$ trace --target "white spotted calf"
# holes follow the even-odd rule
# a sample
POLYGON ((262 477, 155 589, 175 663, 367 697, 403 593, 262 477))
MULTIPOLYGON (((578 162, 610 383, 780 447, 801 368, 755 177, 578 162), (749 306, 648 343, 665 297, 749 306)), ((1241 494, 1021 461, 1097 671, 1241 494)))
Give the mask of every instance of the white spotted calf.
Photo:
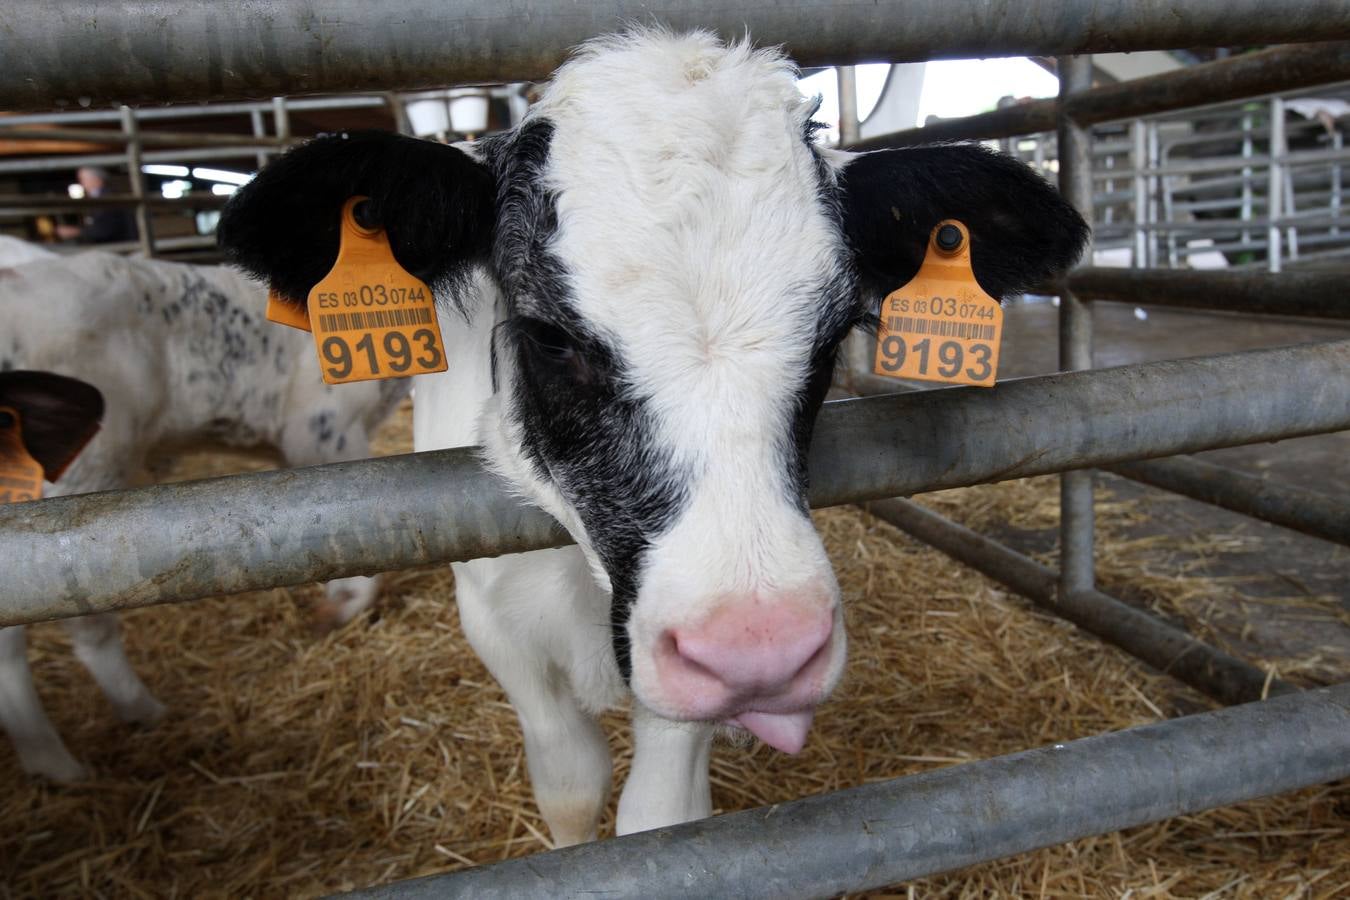
MULTIPOLYGON (((47 486, 47 497, 128 487, 138 477, 152 448, 158 445, 218 441, 237 446, 272 445, 295 467, 366 457, 370 433, 409 390, 408 380, 360 383, 333 389, 320 381, 309 334, 266 322, 263 287, 230 268, 174 264, 91 252, 63 258, 3 242, 0 255, 17 263, 0 268, 0 370, 35 369, 76 377, 97 386, 107 400, 102 429, 57 484, 47 486)), ((79 778, 84 769, 68 752, 37 701, 25 657, 24 628, 0 628, 0 721, 14 743, 24 770, 63 781, 79 778)), ((114 616, 105 614, 67 620, 78 657, 87 665, 121 717, 129 721, 155 721, 164 711, 127 663, 114 616)), ((346 621, 374 600, 378 579, 356 577, 329 582, 319 616, 326 622, 346 621)))
POLYGON ((787 753, 803 747, 816 707, 829 696, 845 665, 845 640, 837 583, 807 510, 806 462, 812 427, 845 334, 875 317, 879 296, 916 272, 932 226, 945 217, 961 218, 972 231, 975 270, 988 291, 1002 297, 1072 264, 1085 241, 1085 224, 1039 177, 1017 162, 973 146, 929 147, 855 155, 821 148, 791 65, 776 52, 720 43, 709 35, 642 32, 590 42, 562 67, 519 128, 469 145, 449 147, 379 132, 318 138, 278 159, 233 198, 222 219, 221 240, 239 263, 299 303, 336 258, 339 210, 348 196, 365 195, 403 265, 430 282, 442 301, 450 372, 418 380, 415 419, 417 449, 481 444, 486 462, 517 492, 561 520, 579 546, 456 565, 458 601, 467 636, 509 695, 521 718, 536 798, 558 844, 593 839, 612 777, 608 747, 592 716, 632 692, 636 746, 633 767, 618 805, 621 834, 709 814, 709 744, 718 727, 745 729, 787 753))

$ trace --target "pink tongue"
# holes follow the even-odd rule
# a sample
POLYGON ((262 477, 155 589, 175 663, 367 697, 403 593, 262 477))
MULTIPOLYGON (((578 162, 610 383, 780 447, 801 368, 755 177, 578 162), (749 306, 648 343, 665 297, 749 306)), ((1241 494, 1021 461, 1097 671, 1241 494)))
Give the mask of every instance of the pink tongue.
POLYGON ((732 721, 748 730, 766 744, 782 752, 789 754, 796 754, 802 749, 813 720, 813 710, 808 710, 803 712, 779 714, 748 711, 738 715, 732 721))

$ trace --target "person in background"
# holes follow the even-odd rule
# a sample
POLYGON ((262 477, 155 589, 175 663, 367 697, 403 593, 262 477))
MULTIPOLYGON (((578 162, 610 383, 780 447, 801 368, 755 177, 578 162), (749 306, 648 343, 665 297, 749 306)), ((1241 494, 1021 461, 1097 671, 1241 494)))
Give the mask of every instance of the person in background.
MULTIPOLYGON (((73 240, 83 244, 90 244, 132 241, 138 240, 138 230, 133 212, 128 209, 105 208, 94 210, 84 217, 83 224, 79 225, 60 224, 56 226, 57 236, 63 240, 73 240)), ((86 197, 96 198, 104 194, 108 181, 108 171, 98 167, 81 167, 77 172, 77 180, 84 189, 86 197)))

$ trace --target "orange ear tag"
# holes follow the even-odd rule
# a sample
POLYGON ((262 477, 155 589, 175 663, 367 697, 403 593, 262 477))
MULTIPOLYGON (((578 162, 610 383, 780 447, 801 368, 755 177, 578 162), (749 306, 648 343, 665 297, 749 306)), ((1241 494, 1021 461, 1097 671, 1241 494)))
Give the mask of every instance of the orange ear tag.
POLYGON ((266 317, 271 322, 288 326, 309 332, 310 328, 308 316, 304 309, 292 303, 286 301, 269 290, 266 317))
POLYGON ((9 407, 0 407, 0 504, 29 501, 42 498, 43 468, 28 452, 22 440, 21 421, 17 411, 9 407))
POLYGON ((313 333, 323 379, 330 384, 416 375, 445 371, 447 363, 431 290, 397 263, 383 229, 362 227, 354 218, 354 207, 368 198, 348 198, 342 210, 340 245, 334 268, 308 293, 308 324, 313 333))
POLYGON ((913 280, 888 295, 882 303, 874 372, 883 376, 986 387, 995 385, 1004 314, 998 301, 984 292, 977 282, 971 266, 969 232, 959 220, 944 220, 933 229, 924 261, 913 280))

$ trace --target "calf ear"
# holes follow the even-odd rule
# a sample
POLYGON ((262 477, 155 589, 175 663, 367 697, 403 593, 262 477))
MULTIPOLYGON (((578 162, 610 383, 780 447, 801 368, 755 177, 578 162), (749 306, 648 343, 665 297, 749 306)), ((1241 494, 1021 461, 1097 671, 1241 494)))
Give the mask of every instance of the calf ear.
POLYGON ((924 257, 932 228, 945 218, 961 220, 970 231, 973 270, 984 291, 1000 299, 1019 293, 1075 265, 1091 232, 1079 214, 1043 179, 1022 162, 973 144, 950 144, 862 153, 846 164, 839 176, 844 227, 866 289, 874 295, 884 294, 905 284, 915 275, 924 257))
POLYGON ((0 373, 0 405, 14 409, 19 415, 23 443, 29 454, 42 466, 46 480, 54 483, 98 430, 104 411, 104 400, 100 390, 83 381, 46 372, 16 370, 0 373))
POLYGON ((494 178, 488 168, 458 148, 386 132, 368 131, 317 137, 277 158, 232 196, 221 214, 217 241, 234 263, 267 283, 276 294, 304 305, 311 288, 326 276, 337 258, 342 204, 355 194, 370 197, 366 219, 385 229, 398 263, 435 289, 473 262, 487 256, 493 225, 494 178))

